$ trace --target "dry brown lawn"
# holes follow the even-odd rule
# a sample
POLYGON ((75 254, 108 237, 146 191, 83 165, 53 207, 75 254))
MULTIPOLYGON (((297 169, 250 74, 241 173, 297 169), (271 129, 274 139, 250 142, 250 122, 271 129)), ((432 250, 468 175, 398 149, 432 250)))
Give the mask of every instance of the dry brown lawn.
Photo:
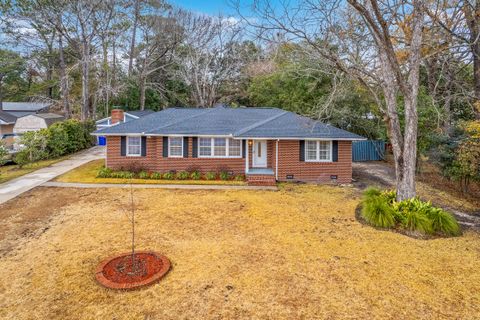
POLYGON ((379 231, 359 223, 354 219, 354 212, 359 200, 355 189, 324 186, 301 186, 285 185, 278 191, 204 191, 135 189, 135 196, 140 208, 138 212, 138 249, 150 249, 164 253, 171 259, 173 267, 169 274, 156 285, 135 292, 117 292, 101 288, 95 281, 93 271, 101 259, 114 253, 127 251, 129 246, 129 226, 122 211, 128 200, 128 189, 68 189, 38 188, 17 200, 23 211, 42 210, 51 215, 41 223, 41 232, 24 235, 15 232, 19 217, 12 202, 0 206, 0 213, 5 219, 4 226, 10 226, 0 244, 5 249, 4 244, 8 239, 8 248, 0 257, 0 319, 475 319, 480 317, 480 234, 469 232, 458 238, 427 240, 416 240, 393 232, 379 231), (44 208, 39 206, 39 201, 48 201, 52 204, 44 208), (28 201, 28 197, 42 200, 28 201), (69 196, 69 201, 58 199, 69 196))

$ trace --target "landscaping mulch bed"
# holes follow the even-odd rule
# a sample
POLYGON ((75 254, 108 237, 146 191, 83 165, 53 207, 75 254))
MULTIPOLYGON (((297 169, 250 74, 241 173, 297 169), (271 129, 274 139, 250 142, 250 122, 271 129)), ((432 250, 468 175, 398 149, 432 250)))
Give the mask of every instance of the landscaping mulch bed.
POLYGON ((170 261, 164 256, 154 252, 145 251, 147 252, 136 252, 133 258, 131 253, 128 253, 105 259, 98 266, 96 272, 96 278, 99 283, 104 286, 111 289, 123 289, 125 290, 137 288, 152 284, 162 278, 170 270, 170 261))

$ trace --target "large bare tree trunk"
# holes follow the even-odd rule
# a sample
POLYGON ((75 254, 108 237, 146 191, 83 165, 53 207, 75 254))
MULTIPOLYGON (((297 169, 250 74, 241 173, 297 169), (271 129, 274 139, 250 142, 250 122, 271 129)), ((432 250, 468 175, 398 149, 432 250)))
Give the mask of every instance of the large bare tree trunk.
POLYGON ((146 90, 146 80, 144 76, 142 74, 139 78, 140 82, 139 80, 140 101, 140 110, 144 110, 145 108, 146 90))
POLYGON ((90 61, 89 44, 85 42, 81 45, 83 46, 82 51, 82 97, 81 116, 81 120, 84 121, 88 119, 89 115, 89 105, 90 107, 89 100, 89 73, 90 61))
POLYGON ((470 49, 472 53, 473 59, 473 64, 474 92, 476 100, 476 103, 474 103, 474 111, 476 119, 480 119, 480 38, 479 40, 480 32, 480 1, 476 1, 473 8, 469 3, 465 3, 462 7, 467 23, 470 33, 470 49))
POLYGON ((69 96, 68 79, 66 71, 66 65, 64 57, 63 38, 60 32, 58 37, 59 53, 59 64, 60 82, 60 86, 61 94, 63 102, 63 106, 65 118, 69 119, 71 116, 69 101, 69 96))
POLYGON ((396 176, 397 201, 413 198, 416 194, 415 180, 417 153, 417 136, 418 126, 417 101, 419 86, 419 74, 421 58, 421 51, 423 35, 424 15, 423 0, 413 1, 413 10, 411 20, 411 37, 409 45, 409 50, 407 77, 401 67, 392 42, 387 22, 379 9, 379 2, 375 0, 366 1, 369 5, 365 6, 357 0, 347 0, 351 5, 361 14, 372 33, 380 58, 380 67, 383 81, 382 86, 387 107, 387 116, 390 139, 392 144, 395 164, 396 176), (402 94, 404 99, 404 115, 405 121, 403 135, 398 115, 398 109, 397 98, 398 92, 402 94))

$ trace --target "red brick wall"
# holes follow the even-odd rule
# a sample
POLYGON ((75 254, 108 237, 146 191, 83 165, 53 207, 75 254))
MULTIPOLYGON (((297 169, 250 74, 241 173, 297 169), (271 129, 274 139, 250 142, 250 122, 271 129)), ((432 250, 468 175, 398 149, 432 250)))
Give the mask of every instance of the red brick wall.
MULTIPOLYGON (((147 137, 147 157, 125 157, 120 155, 120 137, 107 137, 107 166, 115 169, 126 168, 133 162, 149 171, 164 172, 172 170, 185 170, 195 168, 202 172, 215 171, 222 169, 227 169, 237 174, 245 174, 245 158, 222 159, 206 158, 192 158, 192 138, 189 138, 189 158, 163 158, 163 137, 147 137)), ((303 162, 299 160, 299 140, 282 140, 278 142, 279 148, 278 163, 278 181, 291 181, 285 177, 293 174, 293 181, 324 182, 331 182, 331 175, 337 175, 337 181, 341 183, 350 183, 352 178, 351 141, 338 141, 338 162, 303 162)), ((268 168, 275 170, 275 152, 276 140, 270 140, 267 144, 268 151, 267 160, 268 168)), ((249 147, 249 158, 250 168, 252 165, 251 154, 251 147, 249 147)))
POLYGON ((147 137, 147 152, 146 157, 133 157, 121 156, 120 151, 120 137, 107 136, 107 166, 114 169, 127 168, 134 162, 146 170, 158 172, 166 172, 172 170, 180 171, 194 168, 202 172, 215 171, 222 169, 226 169, 234 172, 234 174, 245 174, 245 159, 241 158, 229 158, 225 159, 205 158, 192 158, 192 138, 188 138, 188 158, 175 158, 163 157, 163 137, 147 137))
MULTIPOLYGON (((278 171, 278 181, 290 181, 285 177, 288 175, 294 175, 293 181, 326 182, 331 182, 331 175, 337 175, 337 182, 342 183, 350 183, 352 176, 352 154, 351 141, 338 141, 338 162, 308 162, 300 161, 299 156, 299 152, 300 148, 298 140, 279 140, 278 171)), ((273 152, 276 150, 273 147, 273 152)))

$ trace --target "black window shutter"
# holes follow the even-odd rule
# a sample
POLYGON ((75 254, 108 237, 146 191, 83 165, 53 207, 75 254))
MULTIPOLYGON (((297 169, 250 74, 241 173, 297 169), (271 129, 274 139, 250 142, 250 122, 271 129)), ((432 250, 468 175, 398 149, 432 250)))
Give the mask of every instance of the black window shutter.
POLYGON ((147 153, 147 140, 146 136, 142 136, 141 139, 141 156, 145 157, 147 153))
POLYGON ((300 140, 299 143, 300 141, 299 155, 299 159, 301 162, 305 161, 305 140, 300 140))
POLYGON ((121 143, 120 150, 121 156, 126 156, 126 136, 121 136, 121 143))
POLYGON ((338 162, 338 142, 339 141, 335 140, 333 141, 332 142, 332 161, 334 162, 338 162))
POLYGON ((183 140, 183 156, 184 158, 188 158, 188 137, 184 137, 183 140))
POLYGON ((192 140, 192 156, 193 158, 197 158, 198 156, 198 139, 197 137, 193 137, 192 140))
POLYGON ((168 157, 168 137, 163 137, 163 148, 162 146, 163 152, 163 157, 168 157))
POLYGON ((242 140, 242 158, 245 158, 246 156, 246 140, 242 140))

